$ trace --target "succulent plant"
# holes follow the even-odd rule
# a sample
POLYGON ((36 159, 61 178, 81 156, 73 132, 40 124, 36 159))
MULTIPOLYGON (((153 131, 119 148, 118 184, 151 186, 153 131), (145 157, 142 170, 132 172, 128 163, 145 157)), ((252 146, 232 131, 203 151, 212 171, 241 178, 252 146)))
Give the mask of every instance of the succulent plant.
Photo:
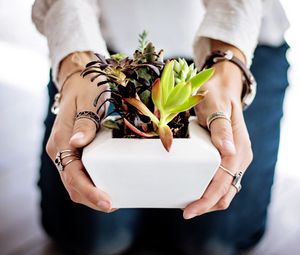
POLYGON ((177 62, 177 60, 174 60, 174 66, 173 68, 174 72, 175 84, 179 84, 178 83, 190 80, 191 78, 197 74, 197 70, 194 65, 194 63, 188 66, 188 64, 185 59, 179 58, 177 62))
POLYGON ((198 92, 201 85, 207 81, 213 74, 213 69, 206 69, 199 74, 192 63, 189 67, 185 59, 172 60, 165 63, 163 60, 163 49, 157 53, 154 45, 147 40, 147 33, 143 32, 139 37, 139 47, 134 53, 132 58, 127 57, 122 54, 116 54, 107 59, 104 56, 96 54, 98 60, 90 62, 86 67, 82 74, 84 76, 91 75, 92 82, 101 76, 105 76, 105 80, 98 81, 97 86, 109 85, 109 89, 103 91, 94 99, 94 106, 98 108, 97 112, 108 102, 112 103, 114 107, 106 116, 117 113, 120 117, 114 121, 110 120, 104 122, 104 126, 115 129, 114 135, 120 137, 142 137, 147 138, 159 136, 166 150, 169 151, 172 145, 173 137, 186 137, 189 114, 189 110, 200 102, 204 96, 204 92, 198 92), (110 97, 104 101, 99 105, 101 97, 106 93, 110 93, 110 97))
POLYGON ((136 98, 127 98, 125 101, 137 108, 142 114, 150 118, 153 123, 157 126, 157 133, 160 137, 163 144, 168 152, 170 148, 173 140, 173 135, 168 123, 170 122, 181 112, 187 111, 199 103, 204 98, 204 93, 197 93, 201 85, 209 79, 213 73, 213 69, 207 69, 193 76, 187 81, 182 81, 175 86, 174 69, 175 60, 172 60, 166 64, 161 77, 154 82, 152 86, 152 100, 159 113, 159 118, 147 108, 141 101, 136 98))

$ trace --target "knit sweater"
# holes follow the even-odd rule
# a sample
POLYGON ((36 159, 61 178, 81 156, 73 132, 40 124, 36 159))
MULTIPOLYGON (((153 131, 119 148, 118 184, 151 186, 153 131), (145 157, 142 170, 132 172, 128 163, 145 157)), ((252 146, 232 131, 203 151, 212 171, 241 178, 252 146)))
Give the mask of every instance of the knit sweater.
POLYGON ((248 66, 250 66, 254 50, 258 42, 269 45, 278 45, 282 43, 284 32, 288 26, 288 22, 281 6, 277 0, 205 0, 201 1, 197 0, 150 0, 35 0, 32 11, 32 18, 38 30, 47 37, 49 48, 54 80, 56 81, 60 61, 69 54, 76 51, 91 51, 100 53, 108 56, 107 46, 114 51, 129 54, 137 47, 137 35, 144 30, 148 30, 150 39, 159 48, 164 48, 167 55, 171 57, 180 56, 193 58, 199 67, 210 50, 209 38, 216 39, 236 46, 245 54, 248 66))

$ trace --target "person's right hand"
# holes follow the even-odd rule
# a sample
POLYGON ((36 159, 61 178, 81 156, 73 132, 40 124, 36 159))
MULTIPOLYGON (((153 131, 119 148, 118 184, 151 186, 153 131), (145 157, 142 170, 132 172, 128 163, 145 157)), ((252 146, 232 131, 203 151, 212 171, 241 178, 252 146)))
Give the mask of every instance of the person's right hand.
MULTIPOLYGON (((88 78, 82 78, 79 72, 72 75, 63 86, 62 95, 59 107, 59 112, 55 120, 50 137, 47 144, 46 149, 49 156, 54 161, 57 153, 67 149, 80 153, 80 148, 82 148, 91 142, 94 138, 96 134, 96 125, 90 120, 85 118, 74 121, 76 114, 81 111, 91 111, 96 112, 96 108, 92 105, 94 98, 99 94, 99 89, 95 84, 91 84, 88 78)), ((63 183, 70 196, 71 200, 77 203, 83 204, 91 208, 104 212, 112 212, 110 197, 102 190, 94 186, 87 174, 81 161, 82 160, 74 160, 64 168, 64 170, 59 172, 63 183)), ((64 165, 71 157, 63 159, 64 165)))

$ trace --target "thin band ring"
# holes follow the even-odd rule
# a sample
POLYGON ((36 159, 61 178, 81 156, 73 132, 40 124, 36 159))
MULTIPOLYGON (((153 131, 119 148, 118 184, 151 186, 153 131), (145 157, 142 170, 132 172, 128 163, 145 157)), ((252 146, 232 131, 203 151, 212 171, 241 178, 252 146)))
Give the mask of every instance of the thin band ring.
POLYGON ((59 152, 62 154, 63 153, 69 152, 76 153, 72 150, 70 149, 66 149, 59 152))
POLYGON ((72 153, 68 154, 61 156, 61 160, 62 159, 72 156, 78 156, 79 158, 79 154, 75 153, 72 153))
POLYGON ((65 163, 63 167, 64 167, 64 168, 72 162, 77 160, 81 160, 78 158, 75 158, 71 159, 65 163))
POLYGON ((75 121, 81 119, 86 118, 84 119, 89 119, 89 120, 93 121, 96 126, 96 130, 98 131, 100 127, 100 122, 101 120, 99 116, 95 113, 91 111, 82 111, 78 113, 77 114, 75 118, 75 121))
POLYGON ((225 166, 220 165, 219 167, 224 171, 233 177, 235 177, 235 174, 231 172, 231 171, 224 167, 225 166))
POLYGON ((71 163, 71 162, 75 160, 79 160, 80 159, 80 155, 72 150, 68 149, 60 151, 56 154, 56 156, 54 162, 59 172, 62 172, 67 165, 71 163), (63 163, 63 159, 70 157, 72 157, 72 156, 76 158, 71 159, 64 164, 63 163), (68 154, 65 154, 66 153, 68 154))
POLYGON ((227 120, 230 124, 231 122, 230 118, 223 112, 219 111, 217 112, 215 112, 209 115, 208 116, 206 120, 206 122, 208 130, 210 130, 210 125, 211 127, 212 122, 219 118, 221 118, 227 120))

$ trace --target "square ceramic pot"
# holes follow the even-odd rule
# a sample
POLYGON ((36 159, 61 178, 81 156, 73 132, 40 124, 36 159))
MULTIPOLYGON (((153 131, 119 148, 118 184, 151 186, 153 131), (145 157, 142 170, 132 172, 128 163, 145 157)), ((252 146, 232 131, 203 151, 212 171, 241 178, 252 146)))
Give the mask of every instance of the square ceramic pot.
POLYGON ((93 142, 84 149, 82 160, 89 174, 95 185, 103 190, 111 196, 113 208, 183 208, 188 204, 200 198, 217 170, 221 160, 219 153, 212 143, 209 135, 206 130, 199 126, 195 119, 190 121, 189 128, 189 132, 190 138, 182 139, 174 139, 170 152, 165 150, 159 139, 142 139, 112 138, 112 134, 111 130, 102 128, 93 142))

